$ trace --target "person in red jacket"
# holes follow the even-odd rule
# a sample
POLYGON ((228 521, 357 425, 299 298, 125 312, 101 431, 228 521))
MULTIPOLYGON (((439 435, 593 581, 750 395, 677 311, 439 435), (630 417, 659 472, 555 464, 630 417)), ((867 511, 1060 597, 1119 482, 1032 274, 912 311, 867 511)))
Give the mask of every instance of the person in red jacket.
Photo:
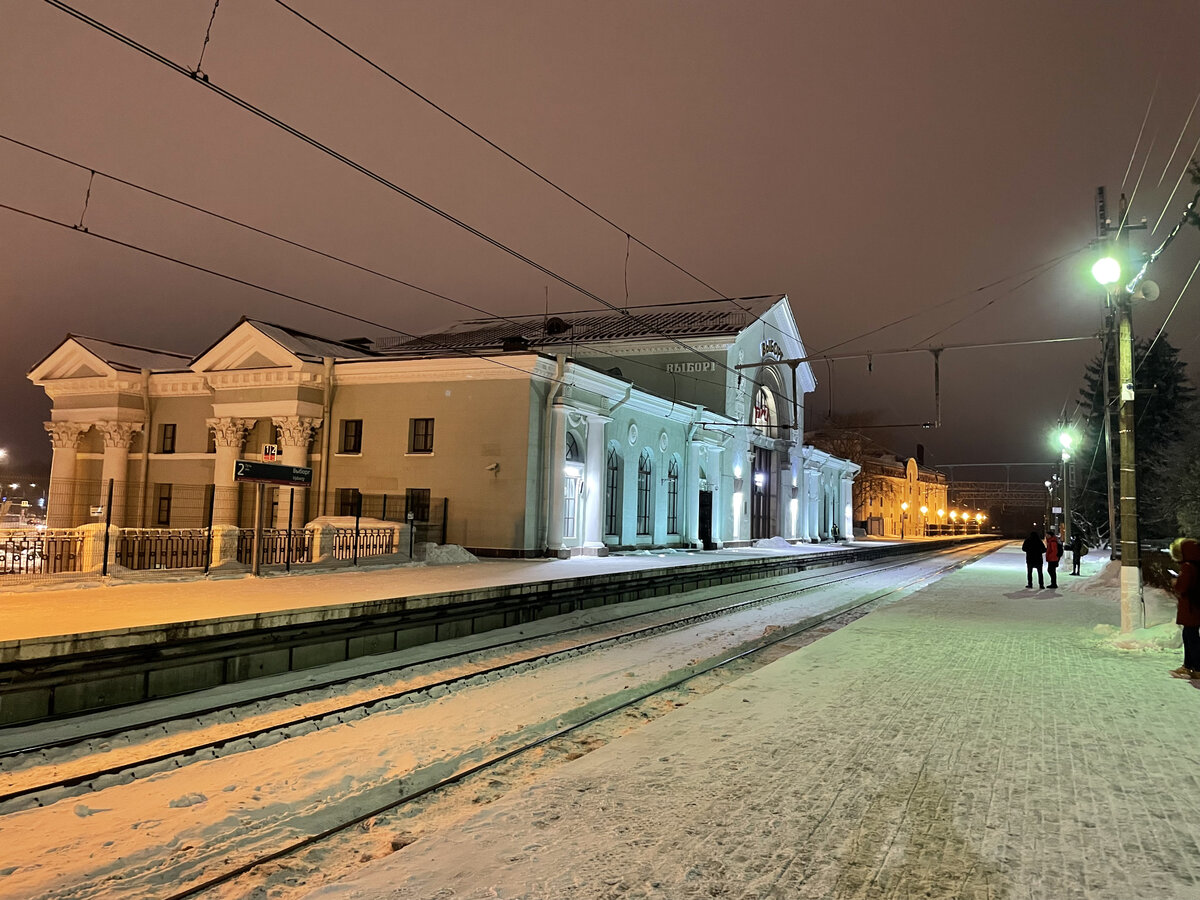
POLYGON ((1171 544, 1170 553, 1173 560, 1181 564, 1173 589, 1178 603, 1176 623, 1181 625, 1184 653, 1183 665, 1170 673, 1174 677, 1200 680, 1200 541, 1179 537, 1171 544))
POLYGON ((1051 589, 1057 589, 1057 568, 1062 555, 1062 545, 1053 527, 1048 529, 1045 541, 1045 558, 1051 589))

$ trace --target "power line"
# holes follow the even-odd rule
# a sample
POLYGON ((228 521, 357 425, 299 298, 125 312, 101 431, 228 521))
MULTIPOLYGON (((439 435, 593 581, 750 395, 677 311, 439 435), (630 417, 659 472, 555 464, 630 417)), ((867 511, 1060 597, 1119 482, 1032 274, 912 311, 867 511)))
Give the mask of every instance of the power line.
POLYGON ((386 78, 464 129, 548 186, 552 188, 627 237, 658 258, 722 298, 738 306, 736 301, 637 237, 621 226, 505 149, 470 125, 346 42, 281 0, 274 0, 278 5, 375 70, 386 78))
MULTIPOLYGON (((144 45, 125 34, 74 8, 61 0, 43 0, 48 4, 121 43, 141 53, 289 134, 383 186, 405 197, 423 208, 594 301, 640 325, 637 318, 594 293, 424 199, 268 112, 144 45)), ((645 333, 653 333, 733 374, 738 374, 724 363, 671 336, 644 329, 645 333)))
MULTIPOLYGON (((439 345, 425 337, 420 337, 388 325, 291 294, 273 289, 260 284, 196 264, 94 231, 81 229, 12 205, 0 203, 0 208, 52 225, 86 235, 92 238, 119 246, 162 260, 170 262, 244 286, 252 288, 293 302, 414 339, 426 340, 443 350, 486 361, 526 374, 526 370, 508 364, 494 357, 475 354, 463 349, 447 345, 439 345)), ((568 384, 549 377, 553 383, 568 384)))
MULTIPOLYGON (((0 139, 67 165, 89 172, 88 197, 85 201, 85 212, 95 176, 99 175, 115 183, 166 201, 307 252, 428 295, 497 320, 504 321, 520 327, 522 322, 410 282, 268 231, 208 209, 100 170, 1 133, 0 139)), ((573 341, 574 345, 629 363, 635 363, 651 370, 677 376, 662 367, 609 352, 598 346, 584 341, 573 341)), ((686 379, 707 385, 715 383, 688 373, 681 373, 686 379)), ((416 340, 428 340, 432 345, 437 342, 419 335, 416 340)), ((80 224, 72 227, 87 232, 82 226, 82 215, 80 224)), ((396 332, 408 336, 406 332, 396 332)))

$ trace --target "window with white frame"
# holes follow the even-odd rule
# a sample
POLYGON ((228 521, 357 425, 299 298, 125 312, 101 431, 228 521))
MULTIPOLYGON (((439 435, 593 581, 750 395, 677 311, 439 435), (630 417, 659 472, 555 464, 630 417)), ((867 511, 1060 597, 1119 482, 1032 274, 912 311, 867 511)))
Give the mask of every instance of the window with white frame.
POLYGON ((679 534, 678 519, 678 499, 679 477, 679 467, 677 459, 672 458, 669 465, 667 479, 667 533, 674 535, 679 534))
POLYGON ((619 535, 621 514, 620 499, 620 456, 616 447, 609 447, 606 459, 605 499, 605 534, 610 535, 619 535))
POLYGON ((639 457, 637 489, 637 535, 652 535, 653 508, 652 503, 652 464, 651 453, 647 450, 639 457))

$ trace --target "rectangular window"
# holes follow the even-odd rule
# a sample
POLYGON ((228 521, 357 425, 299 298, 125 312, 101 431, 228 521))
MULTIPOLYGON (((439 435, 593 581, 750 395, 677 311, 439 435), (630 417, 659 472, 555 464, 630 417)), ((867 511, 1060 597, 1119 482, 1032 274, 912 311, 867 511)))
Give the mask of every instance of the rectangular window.
POLYGON ((580 478, 568 476, 564 478, 563 515, 563 538, 574 539, 576 534, 577 502, 580 478))
POLYGON ((362 453, 362 430, 363 423, 361 419, 341 420, 341 433, 339 447, 339 453, 362 453))
POLYGON ((410 420, 410 430, 409 453, 433 453, 434 423, 434 418, 415 418, 410 420))
POLYGON ((359 493, 355 488, 337 488, 335 498, 336 506, 338 510, 337 516, 350 517, 357 515, 359 493))
POLYGON ((406 518, 408 512, 412 512, 414 521, 429 522, 431 494, 430 489, 424 489, 408 488, 406 492, 406 518))
POLYGON ((160 430, 160 441, 159 452, 165 454, 175 453, 176 437, 177 424, 162 424, 160 430))
POLYGON ((156 487, 156 525, 165 527, 170 525, 171 496, 172 484, 158 484, 156 487))

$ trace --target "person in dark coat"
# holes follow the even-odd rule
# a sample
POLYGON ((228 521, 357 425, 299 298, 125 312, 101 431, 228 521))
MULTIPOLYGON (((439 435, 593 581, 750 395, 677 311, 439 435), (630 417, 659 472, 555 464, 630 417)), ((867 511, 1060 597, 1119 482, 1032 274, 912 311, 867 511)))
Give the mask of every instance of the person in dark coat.
POLYGON ((1072 575, 1076 576, 1080 576, 1080 560, 1083 553, 1083 547, 1082 536, 1077 530, 1071 541, 1070 548, 1072 555, 1072 575))
POLYGON ((1034 529, 1021 545, 1026 556, 1027 576, 1027 588, 1032 588, 1032 578, 1034 570, 1036 569, 1040 589, 1044 588, 1043 555, 1046 549, 1038 532, 1034 529))
POLYGON ((1172 544, 1170 550, 1172 560, 1181 563, 1173 588, 1178 603, 1176 622, 1181 625, 1184 653, 1183 665, 1170 673, 1174 677, 1200 680, 1200 541, 1178 537, 1172 544))
POLYGON ((1057 571, 1060 560, 1063 554, 1062 544, 1057 535, 1054 528, 1049 528, 1045 540, 1045 559, 1047 571, 1049 576, 1051 589, 1057 589, 1057 571))

